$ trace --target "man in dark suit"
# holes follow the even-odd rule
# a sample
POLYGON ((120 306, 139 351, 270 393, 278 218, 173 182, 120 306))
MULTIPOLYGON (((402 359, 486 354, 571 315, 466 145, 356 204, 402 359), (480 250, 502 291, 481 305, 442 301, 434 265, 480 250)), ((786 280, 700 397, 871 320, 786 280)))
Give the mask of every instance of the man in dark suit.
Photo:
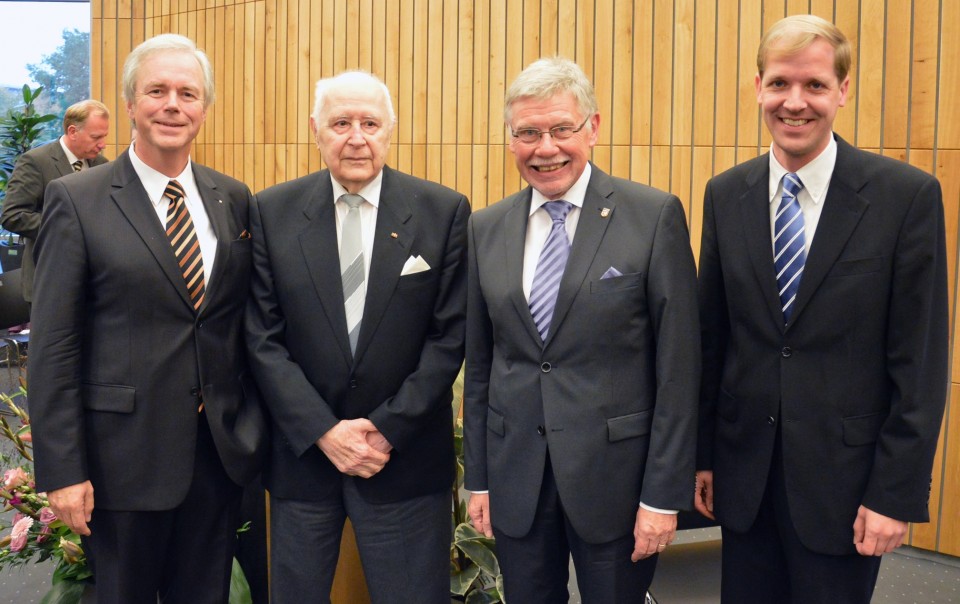
POLYGON ((909 522, 927 522, 930 475, 946 393, 948 320, 944 221, 940 187, 935 178, 903 163, 858 150, 831 133, 835 115, 847 100, 851 46, 834 24, 807 14, 779 20, 761 40, 755 86, 764 121, 773 138, 771 152, 712 178, 706 188, 700 270, 700 299, 704 350, 697 508, 718 518, 723 530, 722 602, 730 603, 838 602, 869 603, 883 555, 902 544, 909 522))
POLYGON ((190 161, 191 146, 214 99, 212 68, 206 57, 188 38, 168 33, 145 41, 128 56, 124 70, 124 92, 128 114, 139 134, 135 144, 115 161, 53 182, 48 188, 37 247, 35 326, 30 348, 30 397, 39 490, 47 490, 52 510, 82 538, 93 565, 98 603, 142 603, 226 603, 242 485, 257 475, 267 432, 252 380, 247 376, 241 324, 250 284, 251 242, 248 230, 249 190, 238 181, 190 161))
POLYGON ((675 538, 676 511, 693 507, 689 478, 694 464, 699 348, 695 268, 682 206, 674 195, 609 176, 587 161, 597 138, 600 119, 592 86, 576 63, 557 58, 537 61, 523 71, 506 93, 505 116, 518 169, 530 187, 474 214, 470 223, 465 421, 466 488, 473 491, 468 507, 475 527, 495 537, 508 602, 567 602, 568 557, 572 554, 584 603, 643 602, 660 552, 675 538))
POLYGON ((63 121, 63 134, 58 140, 31 150, 20 156, 8 183, 0 220, 0 226, 7 230, 20 235, 25 241, 23 263, 22 290, 24 299, 31 303, 35 262, 33 255, 34 243, 40 227, 45 187, 51 180, 108 162, 100 153, 105 146, 109 129, 109 112, 106 106, 98 101, 88 99, 67 107, 63 121))
POLYGON ((248 341, 253 369, 273 420, 274 447, 264 480, 271 495, 271 599, 274 604, 328 602, 345 518, 350 516, 372 601, 382 603, 448 603, 451 487, 454 477, 451 389, 463 360, 468 199, 445 187, 397 172, 384 165, 395 120, 388 89, 370 73, 348 72, 318 82, 310 125, 327 169, 259 192, 251 215, 255 242, 253 295, 248 316, 248 341))

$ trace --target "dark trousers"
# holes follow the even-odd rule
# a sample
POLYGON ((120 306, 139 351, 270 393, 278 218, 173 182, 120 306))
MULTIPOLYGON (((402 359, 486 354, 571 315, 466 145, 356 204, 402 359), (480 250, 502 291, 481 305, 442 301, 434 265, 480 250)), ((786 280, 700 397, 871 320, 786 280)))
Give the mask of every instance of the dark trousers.
POLYGON ((764 497, 756 521, 746 533, 738 533, 722 528, 722 572, 721 603, 736 604, 747 602, 754 604, 870 604, 880 567, 881 558, 856 554, 838 556, 821 554, 809 550, 801 542, 791 521, 783 472, 782 450, 778 438, 764 497))
POLYGON ((583 604, 642 604, 653 577, 658 556, 652 556, 634 563, 630 558, 635 544, 632 534, 608 543, 596 544, 587 543, 576 534, 564 512, 548 457, 534 523, 529 533, 521 538, 509 537, 496 529, 496 511, 492 510, 498 558, 503 576, 505 596, 508 602, 554 604, 568 602, 569 559, 572 554, 578 584, 583 604))
POLYGON ((94 573, 97 604, 157 604, 158 600, 163 604, 224 604, 228 599, 231 568, 237 541, 235 532, 239 525, 240 488, 228 477, 218 457, 205 418, 201 413, 198 428, 198 439, 193 475, 186 499, 175 509, 163 511, 117 511, 94 508, 90 525, 91 535, 82 540, 94 573))
POLYGON ((329 604, 345 519, 351 519, 371 600, 375 604, 450 604, 451 491, 447 491, 392 503, 377 504, 365 501, 357 491, 354 478, 344 476, 341 496, 323 502, 301 501, 271 496, 271 604, 329 604))

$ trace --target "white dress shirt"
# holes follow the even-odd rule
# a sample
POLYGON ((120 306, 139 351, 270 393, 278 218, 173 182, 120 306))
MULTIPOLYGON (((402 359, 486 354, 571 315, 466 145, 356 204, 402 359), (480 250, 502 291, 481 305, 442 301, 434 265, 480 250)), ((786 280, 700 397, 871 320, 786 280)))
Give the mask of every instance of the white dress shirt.
MULTIPOLYGON (((372 256, 372 252, 382 184, 382 170, 373 180, 362 188, 357 194, 364 198, 366 203, 360 205, 361 233, 364 262, 364 281, 368 283, 372 256)), ((342 240, 342 224, 349 210, 349 206, 340 198, 348 192, 331 174, 331 178, 336 212, 336 231, 339 251, 342 240)))
POLYGON ((129 155, 135 171, 147 193, 164 231, 166 231, 166 220, 170 201, 163 195, 170 180, 178 180, 185 193, 185 203, 188 209, 196 231, 203 261, 205 288, 209 289, 211 282, 211 276, 216 256, 217 240, 195 181, 191 162, 189 158, 183 172, 172 179, 144 163, 135 153, 134 145, 131 145, 129 155))
MULTIPOLYGON (((831 136, 828 146, 815 158, 796 172, 803 186, 797 197, 803 215, 804 223, 805 253, 809 256, 812 244, 836 162, 837 146, 835 139, 831 136)), ((770 169, 769 184, 771 242, 775 239, 775 222, 783 191, 782 182, 783 176, 789 172, 776 160, 771 146, 769 154, 770 169)))
MULTIPOLYGON (((79 158, 68 148, 65 142, 65 134, 59 138, 59 143, 67 158, 68 164, 70 164, 72 170, 72 164, 76 162, 79 158)), ((83 170, 91 166, 88 160, 80 160, 82 162, 83 170)))

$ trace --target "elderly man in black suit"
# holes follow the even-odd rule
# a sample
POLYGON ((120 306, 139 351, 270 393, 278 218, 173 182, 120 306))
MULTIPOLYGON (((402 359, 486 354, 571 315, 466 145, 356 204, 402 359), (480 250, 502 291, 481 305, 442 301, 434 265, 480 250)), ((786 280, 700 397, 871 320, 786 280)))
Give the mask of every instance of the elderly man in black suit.
POLYGON ((466 467, 465 487, 472 491, 469 511, 475 527, 495 537, 508 602, 567 602, 568 558, 572 555, 584 603, 641 603, 652 579, 658 554, 674 539, 678 510, 693 508, 690 478, 694 465, 699 349, 695 270, 683 208, 674 195, 607 175, 587 160, 597 139, 600 117, 592 85, 575 62, 559 58, 536 61, 523 71, 506 92, 505 119, 519 172, 531 186, 473 215, 470 223, 467 350, 464 410, 466 467))
POLYGON ((267 433, 253 383, 247 373, 241 325, 250 285, 252 243, 248 228, 249 190, 240 182, 190 161, 191 146, 214 99, 212 68, 205 54, 186 38, 168 33, 145 41, 126 58, 123 80, 127 111, 139 134, 134 145, 113 162, 54 181, 48 186, 37 248, 35 319, 29 356, 30 385, 38 490, 48 490, 50 505, 59 518, 79 534, 91 559, 99 603, 138 604, 227 602, 242 486, 258 474, 267 433))
POLYGON ((328 602, 345 518, 351 519, 371 597, 376 603, 449 603, 450 489, 454 476, 451 389, 463 360, 466 271, 466 225, 470 210, 466 197, 443 186, 403 174, 384 165, 395 120, 388 89, 370 73, 348 72, 318 82, 310 126, 327 169, 259 192, 252 212, 255 274, 248 321, 248 342, 253 368, 273 420, 274 443, 265 479, 272 500, 271 599, 274 604, 328 602))
POLYGON ((63 121, 63 134, 58 140, 41 146, 24 153, 18 160, 8 182, 0 220, 0 226, 7 230, 20 235, 25 242, 22 269, 22 289, 24 300, 32 302, 33 281, 35 268, 33 253, 34 245, 40 227, 45 187, 51 180, 108 162, 100 153, 105 147, 109 129, 109 112, 106 106, 97 100, 88 99, 74 104, 67 108, 63 121))
POLYGON ((856 149, 831 132, 834 118, 847 99, 852 49, 839 28, 817 16, 801 15, 780 20, 763 37, 758 55, 757 99, 773 140, 770 152, 714 177, 706 187, 700 269, 700 295, 704 350, 697 508, 720 521, 723 531, 722 601, 726 603, 870 602, 882 556, 902 544, 909 522, 927 522, 931 470, 945 399, 947 381, 948 319, 944 215, 937 179, 904 163, 856 149))

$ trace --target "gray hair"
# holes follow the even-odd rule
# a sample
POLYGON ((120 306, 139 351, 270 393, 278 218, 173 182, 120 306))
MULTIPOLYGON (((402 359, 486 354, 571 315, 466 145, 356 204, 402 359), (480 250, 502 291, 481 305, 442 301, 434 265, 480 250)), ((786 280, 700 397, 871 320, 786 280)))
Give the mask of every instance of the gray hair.
POLYGON ((559 56, 548 58, 542 58, 532 63, 523 70, 512 83, 507 90, 504 103, 504 122, 509 126, 512 120, 513 104, 521 99, 528 98, 544 100, 560 94, 569 93, 574 96, 582 118, 586 118, 598 112, 598 106, 593 86, 581 68, 574 61, 559 56))
POLYGON ((159 35, 148 39, 137 46, 126 59, 123 70, 123 91, 124 99, 129 103, 133 103, 135 99, 135 88, 140 68, 145 60, 154 55, 165 52, 182 52, 190 54, 196 59, 203 73, 203 103, 205 109, 215 101, 215 89, 213 69, 208 57, 203 51, 198 49, 195 43, 187 37, 181 35, 168 33, 159 35))
POLYGON ((391 125, 396 122, 396 118, 389 89, 377 76, 365 71, 346 71, 334 76, 318 80, 315 89, 315 101, 311 117, 319 124, 326 97, 332 91, 341 86, 354 85, 365 85, 378 88, 382 91, 384 102, 387 108, 391 125))

